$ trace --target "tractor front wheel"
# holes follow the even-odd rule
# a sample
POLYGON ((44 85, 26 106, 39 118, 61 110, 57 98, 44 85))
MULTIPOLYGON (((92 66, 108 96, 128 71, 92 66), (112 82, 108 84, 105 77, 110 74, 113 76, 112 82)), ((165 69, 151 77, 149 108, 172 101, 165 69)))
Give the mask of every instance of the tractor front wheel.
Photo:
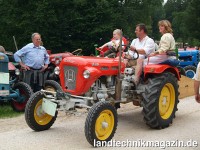
POLYGON ((94 104, 92 108, 89 111, 88 115, 86 119, 85 126, 85 135, 88 142, 92 145, 96 147, 105 145, 107 141, 110 141, 114 135, 115 131, 116 131, 118 119, 117 118, 117 112, 113 105, 108 102, 104 101, 99 101, 98 103, 94 104))
POLYGON ((189 66, 184 67, 185 71, 187 77, 192 78, 193 78, 196 72, 196 67, 194 66, 189 65, 189 66))
POLYGON ((39 92, 34 93, 29 100, 26 106, 25 111, 25 118, 26 122, 30 128, 36 131, 40 131, 47 130, 52 126, 55 121, 57 117, 57 110, 54 117, 44 112, 42 108, 42 104, 44 96, 44 95, 41 91, 37 91, 39 92))
POLYGON ((60 83, 59 85, 56 81, 52 80, 46 80, 44 86, 44 90, 56 92, 57 91, 62 91, 62 89, 60 85, 60 83))
POLYGON ((31 87, 27 84, 23 82, 19 82, 15 84, 13 88, 13 90, 17 90, 18 88, 19 92, 20 95, 19 96, 20 98, 13 99, 15 98, 13 98, 11 102, 11 107, 12 107, 14 111, 20 112, 24 112, 26 104, 30 97, 32 93, 32 91, 31 87), (19 103, 19 99, 21 99, 24 101, 20 101, 19 103))
POLYGON ((154 78, 149 78, 148 82, 145 89, 145 92, 142 94, 143 98, 142 104, 143 108, 144 120, 148 126, 149 125, 152 128, 158 128, 158 129, 167 127, 171 124, 177 110, 177 105, 179 101, 178 98, 179 93, 178 92, 178 85, 176 77, 173 74, 169 73, 163 73, 162 75, 158 76, 154 76, 154 78))

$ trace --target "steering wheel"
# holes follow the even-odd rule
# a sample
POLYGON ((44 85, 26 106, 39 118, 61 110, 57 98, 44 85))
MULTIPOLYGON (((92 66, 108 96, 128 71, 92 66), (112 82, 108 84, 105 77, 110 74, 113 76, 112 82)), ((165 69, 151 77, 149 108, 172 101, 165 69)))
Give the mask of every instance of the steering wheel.
MULTIPOLYGON (((126 55, 132 56, 131 59, 134 60, 138 59, 139 58, 139 54, 137 50, 133 51, 129 49, 128 50, 126 53, 126 55)), ((130 59, 129 57, 128 59, 130 59)))
POLYGON ((75 55, 79 55, 82 51, 82 49, 79 49, 75 50, 72 52, 71 53, 75 55))

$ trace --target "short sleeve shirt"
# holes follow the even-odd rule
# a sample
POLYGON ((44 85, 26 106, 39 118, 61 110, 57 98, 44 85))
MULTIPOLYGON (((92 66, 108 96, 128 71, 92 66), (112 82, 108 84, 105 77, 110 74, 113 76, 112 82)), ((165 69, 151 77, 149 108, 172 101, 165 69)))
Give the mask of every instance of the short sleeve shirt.
POLYGON ((146 55, 139 54, 139 57, 145 59, 145 57, 149 55, 151 53, 155 51, 155 44, 153 40, 154 39, 152 39, 147 36, 140 41, 139 38, 137 38, 132 41, 131 46, 133 46, 137 49, 143 49, 145 51, 146 55))

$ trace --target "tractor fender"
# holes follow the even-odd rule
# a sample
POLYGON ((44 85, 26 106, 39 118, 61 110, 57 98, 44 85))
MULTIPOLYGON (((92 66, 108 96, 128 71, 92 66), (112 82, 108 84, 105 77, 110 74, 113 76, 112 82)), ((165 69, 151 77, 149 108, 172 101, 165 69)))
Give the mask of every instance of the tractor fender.
POLYGON ((86 93, 90 88, 95 81, 103 75, 102 71, 99 70, 99 69, 92 67, 85 67, 85 70, 88 70, 90 73, 90 77, 87 79, 85 79, 85 82, 82 90, 82 94, 86 93))
MULTIPOLYGON (((77 75, 79 76, 79 80, 77 80, 76 87, 74 90, 71 90, 66 87, 63 87, 62 83, 61 85, 65 92, 70 92, 72 94, 77 95, 81 95, 87 92, 95 81, 103 75, 103 72, 96 68, 92 67, 85 67, 81 69, 80 71, 81 73, 77 75), (89 78, 84 78, 83 75, 84 71, 86 71, 87 69, 90 73, 90 74, 89 78)), ((62 78, 61 79, 62 81, 62 78)))
POLYGON ((179 81, 180 79, 180 74, 178 68, 168 65, 164 64, 160 65, 162 64, 150 64, 152 65, 148 65, 144 67, 144 78, 146 79, 150 76, 148 75, 156 74, 160 74, 164 72, 170 72, 174 74, 179 81))

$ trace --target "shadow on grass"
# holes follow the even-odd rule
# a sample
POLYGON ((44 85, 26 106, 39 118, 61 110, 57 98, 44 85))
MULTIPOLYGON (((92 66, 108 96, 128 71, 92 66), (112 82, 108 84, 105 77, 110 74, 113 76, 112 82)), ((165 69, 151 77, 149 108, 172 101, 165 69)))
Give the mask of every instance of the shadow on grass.
POLYGON ((5 118, 10 118, 20 116, 22 114, 24 113, 22 112, 15 112, 10 105, 10 103, 8 103, 0 102, 0 119, 5 118))

